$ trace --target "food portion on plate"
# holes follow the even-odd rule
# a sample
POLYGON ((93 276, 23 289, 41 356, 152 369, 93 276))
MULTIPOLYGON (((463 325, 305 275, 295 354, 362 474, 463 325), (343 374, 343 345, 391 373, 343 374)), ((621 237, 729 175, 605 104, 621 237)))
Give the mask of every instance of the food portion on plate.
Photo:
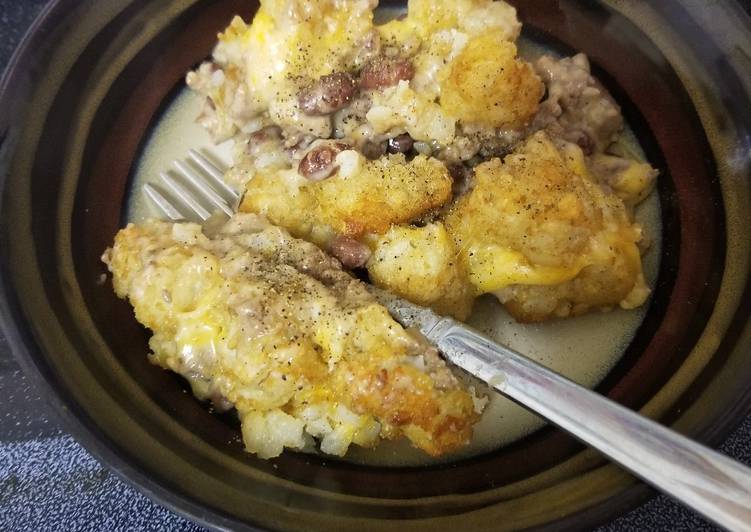
POLYGON ((342 270, 341 264, 310 243, 291 237, 288 232, 253 214, 237 214, 209 239, 198 224, 153 221, 137 226, 132 224, 118 234, 113 247, 105 256, 117 295, 130 301, 140 322, 153 332, 151 362, 186 377, 198 399, 210 400, 217 409, 237 408, 247 449, 263 458, 278 456, 285 449, 312 449, 317 438, 322 452, 342 457, 352 443, 371 448, 382 438, 392 439, 404 436, 430 455, 445 454, 467 444, 483 403, 458 381, 433 346, 399 326, 357 279, 342 270))
POLYGON ((502 161, 496 158, 474 168, 474 187, 458 200, 443 222, 454 237, 461 262, 466 264, 470 282, 479 292, 495 294, 513 315, 529 321, 539 321, 550 317, 580 314, 594 308, 614 307, 633 308, 642 304, 650 293, 643 278, 640 252, 641 228, 632 222, 623 202, 616 194, 606 191, 588 169, 581 150, 575 144, 563 144, 558 148, 545 132, 538 132, 527 139, 502 161))
POLYGON ((522 58, 516 45, 522 27, 512 6, 491 0, 409 1, 407 15, 376 25, 373 0, 264 0, 250 25, 237 16, 220 36, 212 58, 187 75, 187 86, 206 99, 199 121, 217 142, 234 140, 234 162, 224 178, 244 193, 238 214, 207 236, 198 225, 151 221, 123 229, 103 257, 113 275, 116 294, 132 303, 138 320, 153 331, 151 362, 186 377, 198 398, 211 401, 217 410, 237 409, 247 450, 263 458, 278 456, 285 448, 311 450, 343 457, 352 443, 365 447, 403 436, 432 457, 453 453, 468 444, 488 398, 478 397, 468 379, 447 367, 433 347, 395 322, 348 270, 365 271, 373 283, 445 315, 467 319, 478 296, 492 293, 518 321, 537 322, 615 308, 631 309, 641 306, 650 294, 642 270, 642 253, 648 248, 632 210, 652 191, 657 173, 650 165, 626 154, 619 144, 624 123, 619 106, 592 75, 586 56, 522 58))
POLYGON ((364 267, 375 283, 409 299, 464 320, 470 314, 475 298, 492 292, 519 321, 538 321, 577 315, 594 309, 633 308, 642 305, 650 293, 642 275, 641 254, 646 247, 630 210, 651 191, 657 172, 647 163, 607 153, 625 127, 619 106, 592 74, 585 55, 558 59, 546 54, 530 63, 519 56, 515 42, 522 30, 514 9, 504 2, 469 0, 448 3, 410 0, 407 15, 380 25, 373 24, 375 1, 287 0, 263 2, 251 25, 236 17, 221 36, 212 58, 186 77, 189 86, 206 98, 201 120, 217 141, 232 137, 236 141, 235 163, 227 179, 245 191, 241 211, 257 213, 333 253, 349 268, 364 267))

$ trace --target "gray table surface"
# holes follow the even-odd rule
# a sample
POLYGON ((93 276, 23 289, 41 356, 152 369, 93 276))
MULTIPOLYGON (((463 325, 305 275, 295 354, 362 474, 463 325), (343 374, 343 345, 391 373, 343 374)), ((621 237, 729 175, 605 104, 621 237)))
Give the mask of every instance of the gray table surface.
MULTIPOLYGON (((5 339, 0 334, 0 530, 24 530, 35 531, 58 530, 174 530, 199 531, 203 529, 153 502, 122 481, 94 459, 48 414, 48 407, 29 383, 13 359, 5 339)), ((664 496, 657 496, 649 502, 600 529, 604 531, 645 530, 717 530, 700 517, 664 496)), ((48 0, 0 0, 0 71, 4 68, 13 50, 35 17, 48 0)), ((722 445, 722 452, 751 466, 751 417, 722 445)))

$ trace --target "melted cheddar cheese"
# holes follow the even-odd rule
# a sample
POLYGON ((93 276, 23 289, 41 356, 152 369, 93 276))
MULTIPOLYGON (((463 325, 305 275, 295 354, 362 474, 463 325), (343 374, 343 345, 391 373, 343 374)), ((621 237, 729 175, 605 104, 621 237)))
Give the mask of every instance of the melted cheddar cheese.
POLYGON ((632 307, 642 304, 649 294, 641 270, 641 229, 632 222, 631 209, 650 192, 657 172, 647 164, 603 153, 624 125, 618 106, 591 74, 585 57, 545 60, 533 65, 519 56, 516 43, 521 27, 514 8, 502 1, 460 0, 453 2, 409 1, 406 16, 378 25, 374 23, 375 0, 264 0, 251 25, 237 18, 220 37, 211 62, 188 76, 188 83, 209 101, 202 120, 218 139, 234 135, 238 152, 228 180, 244 188, 243 212, 260 214, 294 234, 333 252, 343 239, 363 257, 372 254, 365 267, 374 283, 447 314, 466 319, 477 296, 494 293, 518 319, 527 321, 569 316, 597 308, 632 307), (300 163, 326 141, 344 146, 323 181, 306 176, 300 163), (329 101, 337 101, 325 117, 301 103, 310 88, 328 92, 329 101), (407 137, 406 154, 385 154, 392 140, 407 137), (452 172, 458 162, 469 175, 465 184, 456 182, 452 172), (381 65, 380 85, 365 75, 373 65, 381 65), (277 138, 264 144, 257 139, 273 128, 277 138), (332 73, 353 86, 329 82, 332 73))
POLYGON ((570 144, 559 150, 544 133, 537 133, 502 161, 496 159, 476 167, 474 189, 460 200, 446 219, 447 228, 454 236, 469 273, 469 279, 480 293, 496 293, 518 319, 534 321, 553 316, 561 317, 581 313, 595 306, 622 306, 628 309, 640 305, 649 293, 643 279, 640 251, 641 227, 632 222, 621 199, 605 192, 586 170, 580 149, 570 144))
POLYGON ((325 453, 343 456, 351 444, 373 446, 382 438, 406 437, 416 446, 433 456, 449 453, 468 443, 477 414, 473 398, 440 359, 436 350, 398 325, 361 284, 315 246, 297 239, 255 215, 237 215, 209 239, 196 224, 172 224, 153 221, 121 230, 104 259, 112 273, 115 292, 132 303, 137 319, 153 332, 151 362, 187 377, 197 397, 233 405, 238 411, 247 450, 264 458, 278 456, 285 448, 310 449, 317 445, 325 453))

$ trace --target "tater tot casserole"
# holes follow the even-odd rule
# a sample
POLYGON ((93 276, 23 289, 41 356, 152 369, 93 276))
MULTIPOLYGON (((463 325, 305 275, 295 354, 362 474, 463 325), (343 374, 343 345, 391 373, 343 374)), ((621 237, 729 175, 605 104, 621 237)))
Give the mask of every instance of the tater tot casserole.
POLYGON ((488 400, 471 379, 446 365, 439 353, 415 332, 402 328, 369 294, 360 278, 446 316, 467 320, 477 298, 490 293, 520 323, 559 320, 587 313, 641 307, 650 295, 641 260, 650 246, 633 211, 652 191, 658 172, 647 162, 619 147, 625 124, 619 105, 592 73, 586 55, 522 57, 518 40, 522 26, 513 7, 500 0, 409 1, 406 14, 376 24, 376 0, 263 0, 252 22, 236 17, 219 37, 212 57, 187 75, 187 85, 204 100, 199 122, 217 143, 233 141, 233 162, 224 179, 243 194, 237 215, 209 233, 196 224, 152 221, 124 228, 104 255, 118 296, 129 300, 140 323, 152 331, 150 361, 187 378, 195 395, 223 411, 236 409, 247 451, 267 459, 290 449, 344 456, 352 444, 372 448, 381 441, 403 438, 432 457, 450 454, 466 446, 488 400))

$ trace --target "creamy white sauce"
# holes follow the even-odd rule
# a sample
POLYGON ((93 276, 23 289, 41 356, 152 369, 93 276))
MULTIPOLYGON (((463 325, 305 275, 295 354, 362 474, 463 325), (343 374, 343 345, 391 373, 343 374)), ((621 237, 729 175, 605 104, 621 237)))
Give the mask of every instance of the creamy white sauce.
POLYGON ((160 188, 164 192, 168 192, 161 184, 160 173, 165 172, 177 178, 178 174, 173 165, 175 161, 188 161, 188 149, 196 149, 223 169, 231 166, 232 156, 232 141, 227 141, 218 146, 213 144, 208 133, 196 121, 204 104, 201 98, 185 86, 170 103, 169 102, 154 126, 135 166, 130 196, 127 207, 127 222, 139 223, 154 217, 159 217, 159 213, 142 191, 143 186, 148 183, 160 188))
MULTIPOLYGON (((594 313, 579 317, 533 325, 517 324, 492 297, 486 296, 478 300, 470 323, 510 347, 587 387, 594 388, 617 363, 643 320, 648 304, 634 311, 617 310, 607 313, 594 313)), ((227 166, 231 163, 231 142, 213 146, 208 135, 195 121, 201 109, 200 98, 185 88, 169 105, 154 128, 135 170, 131 197, 128 204, 128 221, 139 222, 158 214, 140 191, 145 183, 159 183, 159 172, 170 169, 174 160, 185 159, 189 148, 195 148, 227 166)), ((431 459, 405 442, 384 442, 375 450, 352 447, 345 460, 376 465, 407 466, 441 463, 488 452, 526 436, 546 424, 542 419, 497 394, 493 394, 481 420, 476 426, 473 442, 459 453, 439 459, 431 459)), ((644 273, 649 286, 654 287, 658 271, 661 246, 661 215, 658 195, 655 191, 636 209, 636 219, 642 224, 651 248, 644 258, 644 273)), ((527 57, 538 55, 543 48, 529 41, 520 43, 520 48, 527 57)), ((627 129, 625 136, 636 153, 643 153, 633 133, 627 129)))

